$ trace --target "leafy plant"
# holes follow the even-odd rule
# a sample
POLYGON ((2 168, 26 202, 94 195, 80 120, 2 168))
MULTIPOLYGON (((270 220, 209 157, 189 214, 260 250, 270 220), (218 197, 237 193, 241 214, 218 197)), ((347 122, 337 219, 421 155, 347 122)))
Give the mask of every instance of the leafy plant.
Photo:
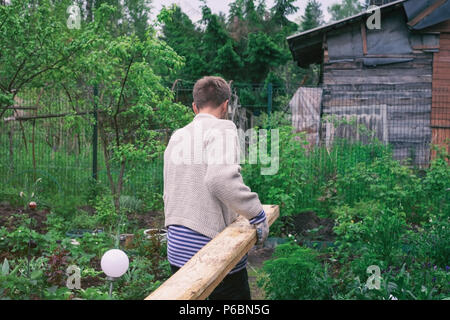
POLYGON ((60 247, 48 257, 48 265, 46 269, 45 274, 47 278, 47 282, 54 285, 59 286, 65 286, 66 269, 70 264, 70 260, 69 251, 60 247))
POLYGON ((264 288, 266 295, 269 299, 327 299, 331 298, 331 287, 332 281, 318 260, 317 255, 314 250, 307 248, 301 247, 292 242, 277 246, 272 259, 265 262, 262 269, 266 276, 259 280, 258 285, 264 288))

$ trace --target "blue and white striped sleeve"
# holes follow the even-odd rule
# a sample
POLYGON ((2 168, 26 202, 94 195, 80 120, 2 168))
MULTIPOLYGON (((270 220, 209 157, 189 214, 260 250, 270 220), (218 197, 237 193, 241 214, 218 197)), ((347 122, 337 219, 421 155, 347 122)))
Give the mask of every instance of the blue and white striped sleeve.
POLYGON ((266 215, 264 210, 262 210, 258 215, 253 218, 249 220, 250 224, 258 224, 262 222, 266 219, 266 215))

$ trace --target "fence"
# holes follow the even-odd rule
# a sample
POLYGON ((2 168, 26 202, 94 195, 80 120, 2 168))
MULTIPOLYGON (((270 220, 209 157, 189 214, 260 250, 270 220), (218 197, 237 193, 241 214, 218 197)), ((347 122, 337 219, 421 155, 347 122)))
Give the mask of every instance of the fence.
MULTIPOLYGON (((300 88, 296 92, 274 85, 271 92, 270 87, 264 84, 245 84, 235 83, 231 85, 239 98, 241 105, 256 114, 267 111, 270 101, 273 109, 292 114, 292 124, 297 130, 306 132, 316 160, 309 162, 309 169, 319 176, 320 171, 333 171, 328 162, 319 160, 330 156, 330 146, 340 141, 369 143, 375 138, 392 148, 395 158, 416 166, 426 166, 434 155, 430 145, 435 144, 448 147, 450 135, 450 95, 447 89, 423 90, 407 87, 386 89, 382 87, 368 90, 363 87, 342 88, 338 91, 331 91, 326 88, 300 88)), ((42 187, 46 192, 76 195, 85 190, 92 179, 92 148, 93 124, 92 103, 77 105, 63 92, 42 92, 38 90, 19 95, 16 102, 19 108, 5 112, 0 127, 0 173, 4 188, 21 188, 38 178, 42 178, 42 187), (47 117, 50 110, 65 117, 47 117)), ((163 194, 162 162, 160 158, 152 161, 131 164, 128 168, 128 178, 125 182, 123 194, 141 198, 146 193, 163 194)), ((351 162, 366 161, 378 153, 372 150, 356 147, 350 152, 348 147, 334 148, 337 170, 343 170, 351 162)), ((192 83, 182 81, 174 86, 176 100, 189 105, 192 98, 192 83)), ((102 152, 98 152, 98 180, 107 187, 106 172, 102 152)), ((86 89, 87 102, 91 101, 92 89, 86 89)))
POLYGON ((433 144, 448 148, 450 136, 450 93, 447 88, 427 89, 410 87, 406 85, 398 88, 383 85, 377 86, 372 85, 367 87, 363 86, 337 86, 321 88, 299 88, 290 102, 290 107, 292 114, 292 125, 299 131, 305 131, 311 146, 324 146, 328 148, 337 140, 358 141, 366 144, 376 139, 391 147, 394 158, 408 164, 416 166, 427 166, 435 155, 432 149, 433 144))
MULTIPOLYGON (((41 178, 40 191, 48 194, 77 195, 86 191, 93 181, 93 131, 94 126, 92 89, 87 88, 83 94, 84 104, 76 104, 63 92, 47 91, 43 94, 35 90, 23 93, 16 98, 15 110, 9 110, 5 113, 0 126, 0 140, 2 147, 0 151, 0 174, 4 186, 20 190, 33 183, 37 178, 41 178)), ((162 193, 162 158, 143 163, 132 163, 128 172, 128 179, 124 186, 123 195, 137 196, 143 192, 162 193)), ((98 158, 97 179, 100 185, 107 187, 107 177, 103 154, 100 147, 97 153, 98 158)), ((117 177, 119 170, 112 167, 112 176, 117 177)))
MULTIPOLYGON (((295 92, 297 85, 289 84, 285 85, 281 84, 263 83, 243 83, 231 81, 230 83, 232 91, 239 97, 239 101, 242 107, 251 110, 257 117, 261 112, 280 111, 287 111, 288 104, 289 100, 295 92)), ((173 88, 175 95, 175 100, 189 106, 193 103, 192 92, 195 82, 191 81, 177 80, 174 84, 173 88)))

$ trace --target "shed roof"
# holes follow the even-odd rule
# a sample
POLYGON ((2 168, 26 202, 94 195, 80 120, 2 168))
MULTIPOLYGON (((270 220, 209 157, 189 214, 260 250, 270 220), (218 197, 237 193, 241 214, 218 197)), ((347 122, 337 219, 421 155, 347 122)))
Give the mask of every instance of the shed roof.
MULTIPOLYGON (((305 67, 313 63, 321 63, 323 60, 323 43, 324 35, 330 31, 340 29, 350 24, 360 22, 373 13, 365 11, 358 14, 329 24, 287 37, 287 40, 294 59, 300 67, 305 67)), ((450 19, 450 0, 399 0, 380 6, 381 14, 395 10, 404 10, 407 17, 409 27, 416 30, 420 30, 439 23, 446 20, 450 19)))

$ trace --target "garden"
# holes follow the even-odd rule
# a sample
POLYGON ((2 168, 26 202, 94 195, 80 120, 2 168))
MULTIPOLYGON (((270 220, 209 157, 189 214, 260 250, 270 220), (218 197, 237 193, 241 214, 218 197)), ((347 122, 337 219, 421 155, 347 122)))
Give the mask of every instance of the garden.
MULTIPOLYGON (((258 192, 263 203, 276 203, 280 205, 281 217, 271 228, 270 239, 282 240, 271 256, 256 273, 257 285, 264 291, 266 299, 444 299, 449 297, 450 212, 448 182, 450 178, 448 155, 442 149, 428 169, 411 168, 393 159, 388 147, 377 142, 367 145, 336 143, 331 151, 325 148, 309 151, 303 147, 307 144, 302 134, 293 134, 290 126, 281 126, 280 167, 278 174, 273 176, 260 176, 258 165, 243 164, 243 177, 250 187, 258 192), (375 289, 369 285, 368 266, 378 266, 379 287, 375 289)), ((2 186, 0 242, 2 266, 1 291, 2 298, 19 299, 143 299, 171 275, 166 255, 164 238, 156 234, 144 234, 145 229, 162 229, 164 218, 161 201, 152 201, 124 195, 120 197, 120 210, 118 215, 110 191, 94 184, 75 197, 68 198, 39 191, 42 180, 38 179, 22 190, 2 186), (108 295, 109 283, 100 266, 101 256, 110 248, 122 248, 130 258, 129 270, 115 282, 112 297, 108 295), (75 265, 81 269, 81 289, 70 290, 67 286, 67 267, 75 265)))
MULTIPOLYGON (((150 25, 145 0, 130 2, 127 7, 119 1, 109 1, 93 6, 81 6, 81 28, 68 27, 66 11, 73 1, 40 1, 12 0, 0 6, 0 176, 0 300, 143 300, 171 276, 164 225, 163 180, 163 153, 171 134, 191 121, 194 115, 190 107, 193 80, 210 73, 237 80, 232 86, 242 105, 254 112, 254 128, 276 129, 279 135, 278 171, 273 175, 260 175, 265 163, 243 163, 241 173, 246 184, 258 194, 262 203, 280 206, 280 216, 271 227, 264 258, 250 269, 252 291, 261 299, 324 300, 372 299, 387 300, 441 300, 450 298, 450 155, 444 146, 431 146, 435 155, 428 166, 417 166, 407 160, 395 160, 391 146, 370 135, 367 128, 355 128, 372 137, 363 142, 336 138, 331 145, 311 146, 305 132, 294 132, 286 106, 296 86, 316 84, 318 66, 296 70, 284 39, 299 28, 308 29, 323 23, 320 16, 310 14, 316 6, 310 5, 300 26, 285 17, 298 11, 291 1, 276 1, 272 8, 246 1, 234 1, 230 8, 232 20, 216 14, 205 4, 201 8, 201 28, 196 27, 178 6, 164 7, 150 25), (126 253, 130 265, 114 282, 103 270, 102 258, 110 249, 119 249, 126 253)), ((335 16, 352 13, 334 6, 335 16)))

